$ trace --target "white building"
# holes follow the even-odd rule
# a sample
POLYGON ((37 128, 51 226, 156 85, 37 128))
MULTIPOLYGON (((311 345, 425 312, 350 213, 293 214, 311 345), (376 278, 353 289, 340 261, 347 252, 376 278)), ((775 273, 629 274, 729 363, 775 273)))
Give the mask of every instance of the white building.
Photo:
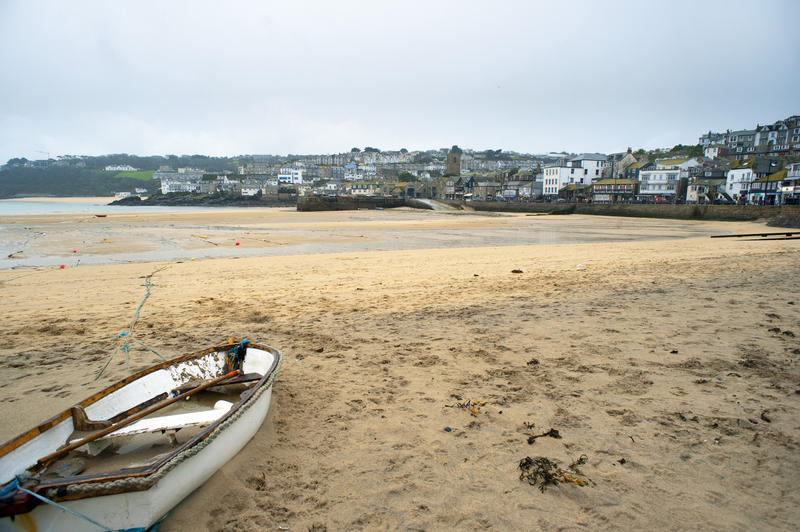
POLYGON ((736 201, 742 196, 746 197, 750 190, 752 183, 755 179, 755 175, 749 164, 745 167, 732 169, 728 171, 726 177, 725 190, 728 195, 736 201))
POLYGON ((166 194, 184 192, 195 192, 198 186, 198 182, 191 180, 168 178, 161 178, 161 193, 166 194))
POLYGON ((289 168, 281 168, 278 177, 278 182, 288 184, 303 184, 303 172, 302 168, 294 167, 289 168))
POLYGON ((789 167, 785 178, 781 185, 782 204, 789 202, 796 204, 800 204, 800 163, 792 163, 789 167))
POLYGON ((543 177, 543 195, 557 195, 560 189, 571 184, 590 184, 595 180, 601 179, 603 169, 609 164, 606 156, 599 154, 583 154, 568 161, 544 168, 543 177))
POLYGON ((137 171, 138 169, 129 165, 109 165, 105 167, 105 171, 137 171))
POLYGON ((681 178, 688 178, 689 174, 689 169, 700 164, 698 158, 675 158, 657 161, 655 169, 643 170, 639 171, 639 196, 646 198, 654 198, 655 196, 668 197, 672 197, 676 196, 678 183, 681 178))
POLYGON ((704 152, 704 156, 709 159, 714 159, 720 157, 722 157, 727 154, 727 148, 718 145, 709 146, 705 147, 704 152))
POLYGON ((355 164, 347 164, 344 168, 344 181, 359 181, 363 179, 363 175, 355 164))
POLYGON ((672 169, 665 169, 643 170, 639 172, 639 195, 645 197, 651 198, 656 196, 673 197, 677 194, 677 187, 679 179, 684 176, 682 175, 683 171, 677 168, 672 169))
POLYGON ((716 144, 725 144, 727 137, 726 133, 716 133, 709 131, 708 133, 701 136, 698 143, 704 147, 716 144))

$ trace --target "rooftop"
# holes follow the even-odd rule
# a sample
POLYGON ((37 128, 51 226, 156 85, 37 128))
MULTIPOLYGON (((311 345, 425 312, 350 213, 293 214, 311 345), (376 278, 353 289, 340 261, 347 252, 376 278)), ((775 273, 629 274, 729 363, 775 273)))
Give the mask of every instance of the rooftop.
POLYGON ((618 184, 628 184, 633 185, 638 183, 638 181, 630 179, 621 179, 606 178, 595 181, 593 184, 597 185, 618 184))
POLYGON ((569 160, 573 161, 590 160, 599 161, 606 161, 608 160, 607 156, 597 153, 585 153, 573 158, 569 160))
POLYGON ((737 161, 733 164, 732 169, 752 168, 753 160, 751 157, 747 159, 737 161))
POLYGON ((783 169, 773 174, 755 180, 755 182, 770 182, 781 181, 786 178, 787 173, 787 169, 783 169))
POLYGON ((658 164, 664 166, 674 166, 682 164, 689 160, 688 156, 683 158, 666 159, 658 161, 658 164))

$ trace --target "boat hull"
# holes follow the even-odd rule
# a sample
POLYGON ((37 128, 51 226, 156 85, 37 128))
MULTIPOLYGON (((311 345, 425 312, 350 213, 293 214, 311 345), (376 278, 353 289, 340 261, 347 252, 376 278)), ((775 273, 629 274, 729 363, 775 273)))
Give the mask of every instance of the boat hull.
MULTIPOLYGON (((58 503, 73 511, 86 516, 112 530, 145 530, 154 524, 189 494, 200 486, 244 447, 260 428, 268 412, 271 400, 272 386, 264 386, 235 419, 216 429, 202 449, 181 460, 164 474, 148 489, 65 501, 58 503)), ((42 503, 26 514, 19 515, 13 520, 6 518, 0 519, 0 530, 51 532, 67 530, 76 531, 97 531, 98 527, 85 519, 71 514, 50 504, 42 503)))

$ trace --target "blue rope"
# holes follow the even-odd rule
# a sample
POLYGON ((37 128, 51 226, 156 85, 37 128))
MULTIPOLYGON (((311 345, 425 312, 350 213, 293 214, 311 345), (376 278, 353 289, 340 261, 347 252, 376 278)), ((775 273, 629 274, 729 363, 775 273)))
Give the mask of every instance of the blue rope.
POLYGON ((64 506, 42 496, 34 492, 18 486, 17 489, 59 509, 67 512, 77 517, 87 521, 106 531, 111 531, 112 529, 101 524, 85 515, 70 509, 64 506))
POLYGON ((134 339, 135 342, 141 345, 149 350, 161 358, 162 360, 166 361, 167 359, 155 349, 142 342, 137 339, 134 339))
POLYGON ((143 346, 155 354, 163 360, 167 359, 157 351, 151 347, 138 340, 133 338, 134 329, 139 317, 140 311, 150 295, 150 290, 153 285, 151 281, 152 276, 167 267, 164 267, 155 269, 153 272, 146 276, 140 277, 145 279, 145 283, 140 286, 144 286, 146 290, 144 297, 137 308, 128 330, 120 333, 111 339, 112 342, 120 338, 124 338, 123 342, 117 346, 101 369, 96 375, 94 380, 97 380, 110 363, 117 351, 121 348, 125 355, 126 367, 130 370, 130 350, 131 344, 129 339, 143 346))
POLYGON ((5 497, 11 494, 12 492, 17 490, 19 483, 16 477, 0 491, 0 498, 5 497))
POLYGON ((150 293, 150 289, 153 285, 150 281, 151 277, 157 272, 154 272, 145 277, 146 281, 142 286, 146 287, 146 292, 144 297, 140 304, 137 308, 129 330, 132 333, 135 324, 138 319, 140 311, 146 301, 149 297, 150 293))
POLYGON ((226 354, 228 359, 228 363, 231 368, 236 367, 237 363, 241 362, 239 359, 239 353, 240 351, 244 352, 248 343, 248 339, 246 338, 241 341, 239 345, 232 348, 228 350, 226 354))

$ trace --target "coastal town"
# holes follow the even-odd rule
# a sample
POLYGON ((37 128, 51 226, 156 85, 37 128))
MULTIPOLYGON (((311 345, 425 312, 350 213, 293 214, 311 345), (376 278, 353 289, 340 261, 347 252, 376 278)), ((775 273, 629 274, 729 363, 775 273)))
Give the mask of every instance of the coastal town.
POLYGON ((7 0, 2 2, 0 131, 0 531, 316 532, 401 530, 452 531, 604 530, 797 531, 800 513, 800 275, 800 126, 799 0, 602 1, 262 2, 74 2, 7 0))
MULTIPOLYGON (((371 147, 330 155, 250 155, 233 158, 226 170, 161 165, 155 170, 140 169, 129 164, 109 164, 102 169, 106 174, 145 176, 141 186, 115 191, 118 199, 134 196, 189 194, 216 194, 289 200, 312 196, 343 196, 442 199, 446 200, 523 202, 542 201, 669 203, 706 203, 771 205, 798 204, 800 195, 800 116, 794 115, 769 125, 756 125, 753 129, 703 133, 695 145, 645 151, 641 149, 608 154, 555 152, 534 155, 521 153, 453 147, 424 151, 384 151, 371 147)), ((85 166, 84 157, 67 156, 54 160, 11 159, 5 167, 85 166)))

